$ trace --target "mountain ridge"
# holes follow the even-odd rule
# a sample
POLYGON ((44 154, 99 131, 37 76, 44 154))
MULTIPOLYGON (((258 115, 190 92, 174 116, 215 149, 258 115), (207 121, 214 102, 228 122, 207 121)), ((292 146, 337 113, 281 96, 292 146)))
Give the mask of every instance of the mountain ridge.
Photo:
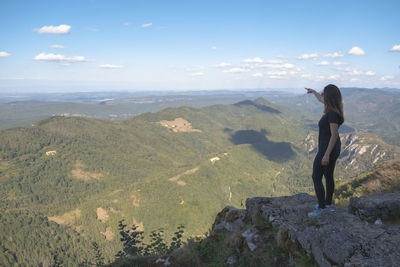
MULTIPOLYGON (((306 138, 312 131, 295 115, 283 108, 261 100, 243 105, 216 105, 204 108, 169 108, 156 113, 145 113, 129 120, 114 122, 89 118, 67 117, 53 117, 29 127, 15 128, 0 132, 0 158, 5 164, 0 165, 1 199, 0 210, 13 211, 28 209, 37 209, 36 216, 52 226, 48 227, 38 223, 37 228, 47 231, 57 223, 48 218, 58 218, 59 229, 72 229, 78 238, 97 242, 103 251, 107 262, 111 261, 121 245, 118 241, 118 221, 124 217, 129 223, 140 225, 146 232, 164 227, 167 239, 179 224, 185 224, 187 235, 201 235, 206 232, 216 213, 228 204, 240 206, 246 198, 258 195, 277 196, 310 191, 312 187, 310 167, 313 155, 309 153, 306 138), (179 117, 201 132, 180 132, 160 124, 164 120, 173 122, 179 117)), ((383 145, 379 148, 388 154, 376 163, 396 155, 397 148, 383 145)), ((27 261, 9 240, 1 239, 1 243, 14 248, 14 252, 22 262, 27 261)), ((88 254, 92 253, 87 245, 81 247, 77 241, 72 250, 84 249, 88 254)), ((51 252, 59 246, 54 244, 42 257, 50 261, 51 252)), ((362 158, 369 153, 365 153, 360 156, 360 168, 355 172, 361 172, 365 167, 362 158)), ((83 260, 85 256, 74 254, 76 261, 83 260)), ((362 138, 357 138, 352 144, 358 144, 362 138)))

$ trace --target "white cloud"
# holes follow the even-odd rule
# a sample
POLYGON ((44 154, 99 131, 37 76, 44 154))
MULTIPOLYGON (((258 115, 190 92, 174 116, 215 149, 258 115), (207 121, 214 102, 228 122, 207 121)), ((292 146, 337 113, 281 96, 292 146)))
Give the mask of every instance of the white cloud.
POLYGON ((340 52, 336 52, 332 53, 324 54, 323 57, 333 58, 342 57, 344 56, 344 54, 340 52))
POLYGON ((326 66, 331 64, 327 61, 322 61, 317 63, 316 64, 316 65, 321 66, 326 66))
POLYGON ((70 25, 62 24, 58 26, 43 26, 43 27, 39 29, 35 29, 33 30, 40 34, 60 34, 58 35, 69 34, 70 32, 71 27, 70 25))
POLYGON ((315 58, 319 56, 318 53, 314 53, 310 54, 304 54, 298 57, 298 59, 310 59, 315 58))
POLYGON ((299 59, 305 60, 309 59, 313 59, 318 57, 333 58, 343 57, 345 55, 341 52, 336 52, 332 53, 325 53, 327 54, 318 53, 304 54, 300 56, 296 57, 299 59))
POLYGON ((192 73, 189 75, 194 76, 202 76, 205 74, 202 72, 194 72, 196 73, 192 73))
POLYGON ((123 26, 127 26, 126 27, 131 25, 131 22, 123 22, 123 26))
POLYGON ((255 68, 255 66, 251 64, 247 63, 246 64, 242 64, 241 67, 249 69, 251 69, 251 70, 255 68))
POLYGON ((363 49, 357 46, 355 46, 351 48, 348 52, 348 54, 357 55, 365 55, 365 53, 363 49))
POLYGON ((346 62, 335 61, 334 63, 333 61, 333 65, 339 66, 342 65, 348 65, 348 63, 346 62))
POLYGON ((340 77, 340 75, 336 74, 335 75, 331 75, 327 78, 330 80, 338 80, 340 77))
POLYGON ((283 68, 290 69, 294 68, 295 66, 293 64, 289 63, 285 63, 284 65, 283 63, 283 68))
POLYGON ((394 76, 390 75, 386 76, 382 76, 380 79, 381 81, 385 81, 394 79, 394 76))
POLYGON ((388 51, 395 52, 400 52, 400 45, 395 45, 388 51))
POLYGON ((270 77, 268 78, 275 79, 285 79, 285 77, 284 76, 272 75, 267 77, 270 77))
POLYGON ((376 72, 372 71, 366 71, 364 74, 368 76, 372 76, 376 75, 376 72))
POLYGON ((237 68, 232 68, 228 70, 224 70, 223 72, 230 73, 240 73, 249 72, 250 70, 248 69, 236 67, 237 68))
POLYGON ((280 68, 290 69, 295 68, 295 65, 291 63, 285 63, 281 64, 264 64, 257 66, 260 67, 265 68, 269 68, 282 69, 280 68))
POLYGON ((142 28, 145 28, 153 26, 152 25, 151 21, 150 23, 144 24, 141 25, 142 28))
POLYGON ((263 62, 261 58, 257 57, 253 58, 247 58, 243 60, 243 62, 250 63, 261 63, 263 62))
POLYGON ((370 71, 365 71, 359 70, 355 68, 354 69, 352 68, 336 68, 336 70, 342 71, 349 75, 359 75, 372 76, 376 75, 376 72, 369 70, 370 71))
POLYGON ((323 75, 314 75, 310 73, 304 73, 299 76, 302 78, 303 78, 307 79, 311 81, 318 82, 325 81, 327 78, 323 75))
POLYGON ((220 63, 214 66, 219 68, 228 67, 232 65, 233 64, 223 62, 221 63, 220 63))
POLYGON ((11 54, 5 51, 0 51, 0 57, 10 57, 11 55, 11 54))
POLYGON ((185 69, 187 72, 196 72, 200 71, 204 69, 204 66, 198 65, 196 66, 190 66, 185 69))
POLYGON ((95 32, 99 32, 100 30, 96 28, 89 28, 91 27, 87 28, 87 30, 95 32))
POLYGON ((48 54, 44 53, 40 53, 33 58, 34 60, 47 61, 58 62, 63 63, 67 63, 84 62, 85 60, 86 59, 82 56, 74 56, 68 57, 64 55, 60 54, 56 54, 50 53, 48 54))
POLYGON ((285 71, 270 71, 266 73, 269 75, 285 75, 288 73, 285 71))
POLYGON ((268 60, 264 61, 265 63, 274 64, 280 64, 284 62, 285 61, 279 60, 268 60))
POLYGON ((213 46, 209 49, 213 50, 217 50, 217 47, 215 46, 213 46))
POLYGON ((59 45, 55 44, 56 45, 51 45, 50 48, 57 49, 63 49, 67 48, 63 45, 59 45))
POLYGON ((121 65, 104 64, 103 64, 99 65, 100 68, 111 69, 119 69, 124 67, 121 65))
POLYGON ((303 78, 311 78, 312 76, 312 74, 308 73, 304 73, 303 75, 302 73, 300 77, 303 78))
POLYGON ((346 72, 350 75, 363 75, 364 73, 364 72, 357 69, 346 69, 346 72))
POLYGON ((251 75, 254 77, 261 77, 265 76, 261 73, 256 73, 251 75))

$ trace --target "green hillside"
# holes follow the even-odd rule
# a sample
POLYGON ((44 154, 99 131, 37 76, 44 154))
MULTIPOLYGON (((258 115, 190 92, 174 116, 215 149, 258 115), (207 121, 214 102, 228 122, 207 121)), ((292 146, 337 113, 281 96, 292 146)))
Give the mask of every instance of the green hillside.
POLYGON ((364 173, 361 175, 352 179, 338 183, 337 188, 335 193, 338 203, 346 203, 352 197, 358 197, 367 195, 378 192, 389 192, 393 191, 400 190, 400 159, 396 159, 384 163, 379 166, 375 169, 369 172, 364 173))
MULTIPOLYGON (((217 212, 227 205, 240 207, 247 198, 255 196, 277 196, 312 191, 311 170, 313 155, 309 150, 311 143, 307 136, 316 133, 296 115, 263 99, 254 101, 243 101, 233 105, 218 105, 202 108, 168 108, 156 113, 145 113, 129 120, 115 122, 88 118, 52 117, 31 126, 0 131, 0 203, 1 216, 0 241, 2 262, 14 262, 37 265, 57 261, 81 262, 93 256, 91 242, 97 242, 107 262, 113 260, 116 252, 121 249, 118 232, 118 220, 125 219, 127 224, 134 224, 147 233, 162 227, 168 239, 179 224, 185 225, 185 238, 204 234, 209 228, 217 212), (20 244, 30 228, 36 230, 29 234, 30 242, 24 246, 20 244), (28 257, 40 251, 41 255, 33 258, 28 257), (68 236, 72 243, 65 241, 68 236)), ((347 137, 350 141, 350 154, 343 161, 352 160, 351 156, 356 153, 359 168, 345 169, 345 164, 337 169, 342 176, 359 174, 374 165, 364 163, 370 160, 370 153, 358 153, 362 145, 355 147, 364 138, 347 137)), ((395 157, 399 149, 385 144, 375 136, 366 135, 383 145, 374 149, 386 154, 378 159, 377 163, 395 157)))

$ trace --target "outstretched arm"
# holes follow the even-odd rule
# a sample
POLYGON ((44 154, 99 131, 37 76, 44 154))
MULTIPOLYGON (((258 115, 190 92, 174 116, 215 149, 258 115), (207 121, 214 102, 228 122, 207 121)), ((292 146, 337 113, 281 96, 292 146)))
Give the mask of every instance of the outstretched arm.
POLYGON ((317 92, 313 89, 309 88, 304 88, 306 89, 308 94, 312 93, 313 94, 314 94, 317 99, 322 103, 324 103, 324 100, 322 95, 317 92))

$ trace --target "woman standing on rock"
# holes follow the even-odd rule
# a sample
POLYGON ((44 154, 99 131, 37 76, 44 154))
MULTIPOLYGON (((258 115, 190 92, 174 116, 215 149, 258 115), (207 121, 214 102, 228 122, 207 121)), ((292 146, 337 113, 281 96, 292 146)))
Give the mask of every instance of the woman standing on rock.
POLYGON ((336 161, 340 153, 341 143, 338 132, 340 125, 344 122, 342 97, 339 88, 334 85, 330 84, 326 86, 321 94, 310 88, 305 88, 308 94, 313 93, 318 100, 324 104, 324 113, 319 122, 318 152, 314 160, 312 177, 316 194, 318 199, 318 204, 312 212, 308 213, 308 217, 315 217, 320 215, 325 210, 335 211, 332 202, 332 198, 334 191, 334 179, 333 175, 336 161), (326 185, 326 197, 322 179, 325 175, 326 185))

